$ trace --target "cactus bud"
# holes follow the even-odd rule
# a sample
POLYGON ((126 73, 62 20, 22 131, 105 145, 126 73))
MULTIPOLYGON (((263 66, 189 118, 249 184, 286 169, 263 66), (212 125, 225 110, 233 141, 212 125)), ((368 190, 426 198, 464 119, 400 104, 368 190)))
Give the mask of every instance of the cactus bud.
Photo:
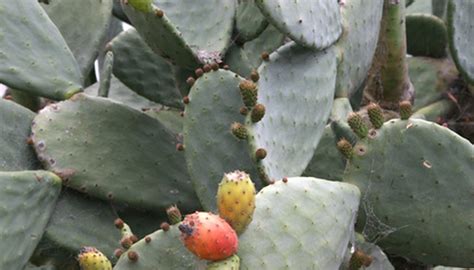
POLYGON ((168 222, 163 222, 162 224, 161 222, 160 228, 164 231, 166 232, 167 231, 170 229, 170 224, 166 223, 168 222))
POLYGON ((253 107, 256 104, 258 92, 257 86, 253 81, 247 80, 243 80, 239 85, 240 90, 243 101, 245 105, 249 108, 253 107))
POLYGON ((337 142, 337 148, 346 159, 351 159, 353 154, 353 148, 350 142, 344 138, 343 138, 337 142))
POLYGON ((191 76, 187 78, 186 83, 190 86, 194 85, 195 81, 195 79, 191 76))
POLYGON ((372 103, 368 105, 367 110, 369 117, 370 120, 374 128, 378 129, 383 125, 384 119, 383 113, 381 108, 378 104, 374 103, 372 103))
POLYGON ((251 115, 251 119, 253 123, 259 122, 264 116, 265 114, 265 106, 262 104, 256 104, 252 110, 251 115))
POLYGON ((355 113, 351 113, 348 117, 347 121, 352 130, 361 138, 363 138, 367 137, 368 133, 368 128, 364 122, 363 122, 362 118, 359 114, 355 113))
POLYGON ((204 73, 203 69, 199 68, 198 68, 195 70, 195 74, 197 78, 201 77, 204 73))
POLYGON ((129 251, 127 255, 129 260, 133 262, 136 262, 138 259, 139 258, 138 253, 137 253, 134 251, 129 251))
POLYGON ((246 116, 248 113, 248 108, 244 106, 242 107, 241 107, 239 111, 241 115, 242 115, 246 116))
POLYGON ((267 61, 269 60, 269 53, 267 52, 262 52, 261 56, 262 60, 267 61))
POLYGON ((231 130, 233 135, 239 139, 245 140, 246 138, 247 140, 248 135, 246 127, 240 123, 234 122, 231 126, 231 130))
POLYGON ((212 70, 217 71, 219 68, 219 64, 215 62, 211 63, 211 66, 212 70))
POLYGON ((93 247, 84 247, 82 248, 81 248, 80 252, 77 258, 79 262, 81 269, 86 270, 112 270, 112 265, 108 258, 101 252, 95 248, 93 247))
POLYGON ((176 205, 172 205, 166 209, 166 212, 169 220, 171 224, 177 224, 181 222, 182 220, 182 215, 180 211, 176 205))
POLYGON ((400 118, 403 120, 407 120, 412 114, 412 107, 410 101, 401 101, 399 105, 400 109, 400 118))
POLYGON ((258 81, 260 77, 258 73, 254 68, 251 72, 250 77, 253 82, 257 82, 258 81))
POLYGON ((360 250, 356 250, 352 255, 349 264, 349 269, 352 270, 357 270, 361 268, 362 266, 366 267, 370 266, 374 258, 366 254, 362 251, 360 250))
POLYGON ((262 148, 261 148, 257 149, 257 150, 255 154, 257 160, 261 160, 265 158, 267 154, 266 150, 262 148))

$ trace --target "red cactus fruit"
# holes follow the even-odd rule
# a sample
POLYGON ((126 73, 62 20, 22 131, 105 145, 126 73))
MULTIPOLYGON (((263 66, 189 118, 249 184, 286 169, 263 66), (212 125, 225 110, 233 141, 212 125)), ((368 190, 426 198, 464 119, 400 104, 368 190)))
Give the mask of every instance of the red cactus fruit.
POLYGON ((195 255, 202 259, 214 261, 222 260, 231 256, 236 253, 238 246, 238 239, 236 233, 228 223, 217 215, 211 213, 201 212, 195 212, 195 213, 187 215, 183 221, 179 226, 181 233, 181 238, 185 246, 195 255))

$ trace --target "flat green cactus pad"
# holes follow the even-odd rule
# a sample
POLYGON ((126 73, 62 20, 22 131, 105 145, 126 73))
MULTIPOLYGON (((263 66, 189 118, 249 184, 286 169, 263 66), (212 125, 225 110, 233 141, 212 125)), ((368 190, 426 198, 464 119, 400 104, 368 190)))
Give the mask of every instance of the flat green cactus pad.
POLYGON ((162 108, 160 109, 155 109, 147 110, 145 113, 150 116, 158 120, 166 127, 172 132, 175 134, 179 134, 183 132, 184 119, 180 111, 172 109, 168 109, 162 108))
POLYGON ((25 171, 21 172, 0 172, 0 203, 1 207, 0 230, 1 239, 0 246, 0 269, 23 269, 27 264, 36 246, 40 240, 50 217, 61 189, 61 182, 60 178, 52 173, 44 171, 25 171))
POLYGON ((416 56, 423 56, 437 58, 442 58, 446 56, 448 39, 446 26, 443 20, 433 15, 427 14, 416 13, 414 14, 410 14, 406 16, 407 53, 416 56))
POLYGON ((355 154, 349 163, 344 176, 344 181, 357 185, 363 193, 358 223, 368 241, 378 240, 377 244, 390 253, 432 265, 453 265, 467 267, 474 267, 474 218, 472 208, 474 197, 472 193, 474 189, 474 148, 470 142, 446 128, 431 122, 417 119, 408 120, 391 120, 385 123, 381 129, 371 132, 368 138, 359 141, 355 146, 355 154))
POLYGON ((110 44, 111 49, 114 53, 115 58, 113 72, 115 76, 131 89, 137 93, 151 100, 164 105, 182 109, 183 105, 181 101, 182 97, 178 88, 172 67, 166 60, 152 51, 139 35, 135 29, 130 29, 116 36, 110 44))
POLYGON ((35 119, 33 130, 33 139, 36 151, 40 159, 47 168, 60 174, 67 180, 66 185, 95 197, 127 204, 134 207, 159 211, 172 204, 176 204, 184 209, 195 209, 197 201, 187 172, 183 153, 176 151, 177 138, 156 120, 134 109, 107 99, 78 94, 70 100, 46 107, 35 119))
POLYGON ((270 55, 269 61, 262 64, 258 70, 260 77, 258 84, 258 102, 264 105, 266 109, 265 115, 261 121, 254 124, 248 119, 251 148, 253 153, 259 148, 264 148, 267 152, 267 157, 261 161, 266 174, 271 179, 280 179, 286 176, 296 176, 302 173, 310 161, 323 132, 332 107, 335 88, 336 72, 336 57, 333 48, 322 51, 311 51, 292 42, 283 46, 270 55))
POLYGON ((0 171, 13 171, 34 169, 38 168, 38 163, 33 148, 27 144, 27 140, 30 134, 31 126, 35 114, 29 110, 13 102, 0 99, 0 171))
POLYGON ((379 34, 383 8, 383 1, 359 0, 345 1, 341 7, 341 11, 344 31, 343 35, 336 44, 339 54, 338 72, 336 86, 336 95, 339 97, 350 96, 357 91, 367 77, 367 73, 372 63, 372 61, 377 45, 379 34))
POLYGON ((255 0, 262 12, 272 24, 290 37, 294 41, 303 46, 312 48, 321 49, 328 47, 336 41, 342 33, 341 20, 341 16, 339 10, 339 5, 337 1, 327 0, 320 0, 316 1, 310 0, 295 1, 281 0, 255 0))
POLYGON ((268 22, 265 18, 261 13, 254 0, 238 0, 238 4, 236 12, 236 19, 235 26, 239 40, 247 41, 255 38, 268 26, 268 22))
POLYGON ((468 0, 451 0, 448 4, 447 18, 449 45, 451 54, 458 68, 463 76, 472 84, 474 84, 474 50, 472 46, 474 43, 474 20, 472 20, 472 14, 474 14, 474 1, 468 0))
POLYGON ((288 178, 286 182, 280 180, 262 189, 256 196, 256 208, 252 221, 244 233, 240 236, 238 254, 241 260, 241 270, 263 269, 337 269, 342 262, 351 237, 359 203, 360 193, 356 186, 314 178, 296 178, 288 178))
POLYGON ((64 38, 76 59, 83 76, 87 76, 92 68, 95 60, 98 56, 101 45, 105 40, 108 27, 110 23, 112 7, 113 5, 112 0, 104 0, 100 1, 94 0, 54 0, 42 5, 55 25, 56 25, 64 38))
POLYGON ((196 192, 204 208, 208 210, 217 210, 215 198, 218 186, 224 174, 236 170, 242 170, 250 173, 254 180, 257 180, 254 164, 246 150, 247 142, 237 139, 231 132, 231 126, 233 122, 243 123, 245 119, 238 111, 244 105, 240 96, 239 83, 241 79, 235 74, 229 71, 220 70, 207 73, 197 80, 191 90, 189 97, 190 101, 185 110, 184 133, 184 141, 186 160, 196 192))
MULTIPOLYGON (((119 102, 123 103, 128 106, 141 111, 143 109, 161 107, 163 106, 149 100, 144 97, 137 94, 125 85, 119 80, 114 76, 112 75, 108 97, 108 98, 113 100, 119 102)), ((84 93, 93 96, 98 96, 99 84, 100 83, 96 83, 84 89, 84 93)))
POLYGON ((253 69, 257 69, 262 62, 261 53, 271 53, 280 47, 284 43, 285 35, 270 24, 257 38, 247 42, 241 46, 235 44, 229 48, 226 57, 226 62, 230 67, 231 70, 244 77, 248 77, 253 69))
POLYGON ((177 225, 172 225, 168 231, 159 230, 135 243, 130 249, 121 256, 113 270, 129 270, 170 269, 195 270, 200 263, 196 256, 195 256, 185 248, 180 239, 180 232, 177 225), (134 262, 129 260, 128 255, 129 252, 136 252, 138 255, 138 260, 134 262))
POLYGON ((117 217, 114 213, 112 208, 108 203, 82 195, 72 190, 65 190, 61 194, 44 234, 39 244, 34 253, 33 258, 34 262, 48 262, 52 263, 60 269, 71 269, 67 267, 78 265, 76 258, 79 249, 85 246, 92 246, 97 248, 106 255, 109 259, 113 259, 115 249, 119 247, 119 242, 121 238, 120 232, 114 227, 114 221, 117 217))
POLYGON ((220 59, 228 46, 230 42, 236 8, 235 1, 229 1, 212 0, 194 1, 155 0, 150 11, 139 10, 132 7, 133 1, 129 0, 129 4, 122 4, 125 12, 137 30, 152 49, 156 52, 180 66, 190 68, 194 68, 201 63, 210 62, 214 62, 220 59), (188 11, 183 13, 183 8, 188 11))
POLYGON ((0 44, 0 82, 18 90, 27 91, 33 94, 54 99, 65 99, 80 91, 82 87, 82 77, 78 66, 71 52, 59 31, 37 1, 23 0, 12 1, 0 0, 0 31, 1 35, 0 44))

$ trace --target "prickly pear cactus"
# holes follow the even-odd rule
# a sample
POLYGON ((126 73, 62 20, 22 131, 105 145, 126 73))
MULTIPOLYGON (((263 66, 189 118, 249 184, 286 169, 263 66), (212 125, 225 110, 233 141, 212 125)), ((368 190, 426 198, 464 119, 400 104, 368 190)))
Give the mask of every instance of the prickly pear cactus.
POLYGON ((247 117, 247 122, 250 136, 249 142, 252 155, 259 149, 264 149, 267 153, 266 157, 259 162, 264 178, 273 179, 279 179, 286 176, 299 175, 303 172, 309 162, 322 135, 326 121, 331 109, 335 89, 336 71, 336 59, 334 50, 330 48, 326 50, 317 52, 309 51, 294 43, 288 43, 270 55, 268 60, 262 63, 258 70, 259 77, 258 84, 258 95, 257 102, 266 106, 265 114, 259 122, 253 123, 250 113, 247 117))
POLYGON ((471 143, 444 127, 420 119, 390 120, 377 130, 371 130, 368 137, 359 141, 354 147, 355 152, 346 169, 344 181, 358 186, 363 194, 358 220, 359 228, 366 236, 369 241, 375 241, 383 248, 392 253, 428 264, 470 267, 474 266, 473 255, 473 240, 474 234, 472 212, 474 182, 472 178, 474 174, 474 148, 471 143))
POLYGON ((352 228, 356 217, 360 194, 359 190, 352 185, 313 178, 296 178, 286 178, 264 188, 257 194, 254 220, 240 238, 240 245, 238 254, 241 260, 241 269, 337 269, 342 262, 349 241, 353 233, 352 228))
POLYGON ((26 265, 36 246, 40 240, 45 228, 52 213, 61 188, 61 179, 53 173, 42 171, 24 171, 20 172, 0 172, 0 201, 2 216, 0 220, 0 233, 2 236, 2 241, 0 244, 0 269, 23 269, 26 265))

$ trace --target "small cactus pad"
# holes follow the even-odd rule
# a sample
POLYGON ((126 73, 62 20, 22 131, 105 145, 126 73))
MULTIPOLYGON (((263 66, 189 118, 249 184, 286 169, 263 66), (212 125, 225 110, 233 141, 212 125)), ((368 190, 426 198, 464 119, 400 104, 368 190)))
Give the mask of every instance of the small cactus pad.
POLYGON ((124 10, 127 15, 137 30, 152 49, 156 52, 180 66, 190 68, 196 68, 199 63, 214 62, 220 60, 225 50, 229 46, 236 8, 235 1, 208 0, 187 2, 168 0, 157 0, 153 2, 152 11, 141 11, 132 7, 131 3, 137 0, 128 0, 128 4, 123 4, 124 10), (188 12, 183 12, 183 8, 185 8, 188 12))
POLYGON ((368 127, 363 120, 361 115, 358 113, 350 113, 347 119, 347 122, 353 131, 359 138, 363 138, 367 137, 368 133, 368 127))
POLYGON ((82 77, 79 68, 71 52, 59 31, 37 1, 23 0, 15 1, 0 1, 0 31, 1 35, 0 44, 0 82, 18 90, 27 91, 33 94, 54 99, 65 99, 82 90, 82 77))
POLYGON ((77 259, 82 270, 112 270, 112 265, 108 258, 100 251, 93 247, 82 247, 77 259))
POLYGON ((57 199, 61 189, 61 181, 59 177, 49 172, 43 171, 25 171, 21 172, 0 172, 0 203, 1 207, 0 230, 1 240, 0 245, 0 269, 23 269, 27 264, 36 246, 42 237, 44 230, 53 211, 57 199))
POLYGON ((262 52, 268 52, 270 53, 277 49, 283 44, 285 37, 286 36, 270 24, 258 37, 245 43, 241 46, 235 44, 231 46, 227 52, 225 60, 230 67, 231 70, 242 76, 248 77, 252 71, 257 69, 263 60, 260 56, 262 52))
POLYGON ((47 4, 42 5, 46 12, 53 22, 58 28, 68 45, 76 59, 83 76, 87 76, 91 70, 101 48, 102 43, 105 41, 107 32, 111 18, 110 14, 113 6, 112 0, 104 0, 100 1, 94 0, 54 0, 47 4))
POLYGON ((162 209, 175 203, 184 209, 196 209, 196 199, 185 166, 184 155, 174 149, 178 139, 158 121, 144 114, 126 106, 106 99, 78 94, 73 99, 46 107, 35 119, 32 136, 38 156, 48 169, 64 175, 67 185, 77 190, 102 199, 125 203, 141 209, 162 209))
POLYGON ((186 160, 191 177, 197 194, 204 208, 208 210, 217 210, 215 196, 223 173, 240 169, 247 172, 255 179, 257 174, 254 164, 246 150, 246 141, 239 140, 231 133, 231 126, 233 122, 243 123, 245 119, 238 111, 244 105, 240 93, 239 84, 241 79, 235 77, 235 74, 229 71, 220 70, 206 73, 196 81, 191 90, 189 97, 190 102, 186 107, 184 119, 184 140, 186 160))
POLYGON ((267 152, 267 157, 260 162, 269 178, 279 179, 289 175, 300 175, 306 167, 310 160, 321 137, 332 106, 335 87, 336 71, 336 59, 334 50, 330 49, 323 51, 313 52, 291 42, 270 55, 269 61, 262 64, 258 70, 260 77, 258 83, 258 102, 266 106, 265 115, 262 120, 257 123, 252 123, 250 114, 247 119, 251 146, 251 153, 255 153, 258 148, 264 148, 267 152))
POLYGON ((423 56, 437 58, 442 58, 446 56, 448 40, 446 25, 443 20, 433 15, 416 13, 414 14, 410 14, 406 16, 407 53, 414 56, 423 56))
POLYGON ((345 253, 352 233, 359 203, 360 192, 355 186, 337 182, 333 182, 314 178, 289 178, 284 181, 279 181, 262 189, 257 195, 254 219, 247 229, 240 237, 240 245, 238 254, 241 259, 241 270, 266 269, 337 269, 342 262, 345 253))
POLYGON ((358 142, 355 146, 355 153, 345 172, 344 181, 357 185, 361 190, 363 198, 357 224, 369 241, 377 240, 378 245, 394 254, 431 265, 455 265, 461 267, 474 267, 474 221, 472 213, 474 182, 472 177, 474 173, 474 148, 470 142, 446 128, 431 122, 417 119, 408 120, 389 120, 374 134, 358 142))
POLYGON ((384 121, 384 116, 381 108, 378 104, 374 103, 372 103, 367 106, 367 111, 371 124, 372 122, 373 127, 377 129, 381 127, 383 125, 384 121))
POLYGON ((244 172, 238 171, 224 174, 224 176, 219 186, 217 194, 217 203, 219 211, 219 215, 227 221, 234 229, 239 234, 241 234, 252 220, 252 216, 255 208, 255 196, 256 192, 254 184, 250 178, 249 175, 244 172))
POLYGON ((239 270, 240 268, 240 258, 236 255, 234 255, 224 260, 209 263, 206 269, 207 270, 239 270))
POLYGON ((121 256, 114 268, 114 270, 139 270, 162 269, 172 269, 195 270, 199 260, 183 246, 180 240, 180 232, 178 228, 179 225, 172 225, 168 231, 159 230, 145 237, 136 243, 126 252, 121 256), (133 261, 129 260, 128 255, 129 252, 134 252, 139 255, 139 260, 133 261))
POLYGON ((101 250, 107 257, 112 258, 114 250, 117 246, 120 239, 120 235, 119 231, 115 229, 113 223, 116 217, 110 205, 105 202, 85 196, 72 190, 63 190, 58 200, 55 208, 41 240, 34 253, 33 258, 35 262, 53 262, 58 269, 68 269, 68 266, 77 264, 75 258, 79 249, 84 246, 91 245, 101 250))
POLYGON ((223 219, 217 215, 205 212, 196 212, 186 216, 183 221, 178 227, 181 232, 181 239, 188 250, 201 259, 215 261, 226 259, 236 253, 238 246, 238 240, 237 235, 233 228, 223 219))
POLYGON ((268 26, 268 22, 265 18, 261 13, 259 9, 256 5, 255 0, 238 0, 238 4, 236 12, 236 19, 235 26, 239 40, 247 41, 255 38, 268 26))
POLYGON ((39 164, 37 160, 33 149, 27 142, 30 132, 32 122, 35 114, 23 107, 13 102, 2 99, 0 99, 0 171, 14 171, 36 169, 39 164))
MULTIPOLYGON (((130 107, 141 111, 143 109, 162 107, 162 105, 151 101, 142 96, 139 95, 130 89, 114 76, 112 75, 108 97, 110 99, 124 104, 130 107)), ((84 93, 85 93, 91 96, 98 96, 98 92, 100 83, 96 83, 84 89, 84 93)))
POLYGON ((316 1, 308 0, 298 1, 276 0, 256 0, 257 5, 270 22, 282 32, 287 34, 294 41, 303 46, 312 48, 321 49, 328 47, 336 41, 342 32, 341 22, 341 16, 339 10, 339 5, 337 1, 327 0, 320 0, 316 1))
POLYGON ((463 76, 472 84, 474 84, 474 51, 472 47, 474 43, 474 20, 472 20, 472 14, 474 14, 474 1, 468 0, 450 0, 448 4, 447 18, 448 34, 450 51, 456 65, 463 76))
POLYGON ((338 97, 349 96, 355 93, 365 80, 373 58, 377 44, 379 34, 383 8, 383 1, 361 0, 350 0, 341 5, 341 11, 344 31, 341 37, 336 44, 339 54, 338 72, 336 86, 336 94, 338 97))
POLYGON ((104 57, 102 68, 100 75, 100 80, 99 84, 98 95, 101 97, 108 97, 109 91, 110 91, 112 75, 112 71, 114 63, 114 53, 111 51, 107 51, 104 57))
POLYGON ((115 57, 113 72, 115 76, 131 89, 137 93, 151 100, 164 105, 178 108, 182 107, 181 99, 182 97, 178 89, 176 79, 171 65, 163 58, 152 51, 142 39, 135 29, 130 29, 116 36, 110 43, 111 49, 114 53, 115 57))

